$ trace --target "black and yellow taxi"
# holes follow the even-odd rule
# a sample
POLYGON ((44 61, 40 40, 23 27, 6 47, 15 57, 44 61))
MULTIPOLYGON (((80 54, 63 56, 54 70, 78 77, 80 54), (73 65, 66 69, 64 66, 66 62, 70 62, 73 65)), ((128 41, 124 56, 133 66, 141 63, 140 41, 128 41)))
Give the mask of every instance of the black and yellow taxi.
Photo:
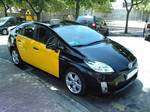
POLYGON ((25 23, 13 29, 10 33, 8 41, 8 47, 14 64, 20 66, 25 62, 34 66, 56 77, 64 80, 66 86, 70 92, 76 95, 84 95, 90 87, 91 88, 97 90, 101 93, 105 94, 106 93, 115 93, 125 89, 127 87, 136 79, 138 71, 137 60, 135 56, 127 49, 121 45, 103 36, 99 33, 92 29, 88 27, 75 24, 68 24, 62 23, 55 25, 45 25, 44 23, 32 22, 28 22, 30 23, 25 23))

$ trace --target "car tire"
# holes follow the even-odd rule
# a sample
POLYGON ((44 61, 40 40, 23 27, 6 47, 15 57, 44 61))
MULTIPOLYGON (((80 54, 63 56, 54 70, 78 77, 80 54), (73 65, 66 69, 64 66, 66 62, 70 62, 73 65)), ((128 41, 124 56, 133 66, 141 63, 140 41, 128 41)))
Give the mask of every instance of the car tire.
POLYGON ((8 35, 8 33, 7 29, 3 29, 2 31, 2 35, 8 35))
POLYGON ((22 66, 23 64, 23 62, 20 56, 18 51, 14 48, 11 50, 11 56, 13 63, 17 66, 22 66))
POLYGON ((144 40, 149 41, 150 39, 150 37, 144 36, 144 40))
POLYGON ((65 84, 68 90, 75 95, 80 96, 86 95, 85 94, 87 89, 86 85, 85 80, 81 75, 80 71, 74 68, 71 68, 67 70, 65 74, 65 78, 64 81, 65 79, 65 84))
POLYGON ((107 30, 105 34, 105 36, 109 36, 109 30, 107 30))
POLYGON ((145 29, 144 27, 143 34, 144 39, 145 37, 145 29))

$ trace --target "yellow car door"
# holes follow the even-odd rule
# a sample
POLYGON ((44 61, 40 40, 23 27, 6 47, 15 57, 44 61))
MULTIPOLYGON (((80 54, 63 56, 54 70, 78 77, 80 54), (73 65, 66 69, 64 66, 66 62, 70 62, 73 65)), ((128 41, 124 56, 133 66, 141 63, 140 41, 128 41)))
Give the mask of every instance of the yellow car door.
POLYGON ((23 61, 28 62, 26 63, 32 64, 34 60, 30 57, 32 57, 32 54, 30 54, 30 51, 32 47, 32 44, 34 41, 33 37, 34 39, 34 34, 35 26, 31 24, 30 24, 28 25, 27 25, 21 28, 19 33, 18 34, 16 38, 16 44, 20 55, 23 61))
POLYGON ((30 50, 30 54, 32 54, 32 58, 34 61, 34 66, 36 66, 36 67, 45 71, 57 77, 59 77, 59 57, 60 51, 58 50, 57 52, 54 50, 46 48, 46 43, 48 39, 52 38, 52 36, 50 32, 50 31, 51 30, 46 27, 38 25, 40 26, 37 28, 36 37, 36 41, 33 42, 31 46, 32 46, 32 49, 30 50))

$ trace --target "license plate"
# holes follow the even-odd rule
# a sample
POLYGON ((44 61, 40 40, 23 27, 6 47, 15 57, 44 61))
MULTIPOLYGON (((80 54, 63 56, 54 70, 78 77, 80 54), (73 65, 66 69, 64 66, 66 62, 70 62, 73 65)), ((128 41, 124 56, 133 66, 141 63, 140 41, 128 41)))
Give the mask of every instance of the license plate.
POLYGON ((134 69, 133 71, 128 74, 126 78, 127 80, 134 76, 138 71, 138 69, 134 69))

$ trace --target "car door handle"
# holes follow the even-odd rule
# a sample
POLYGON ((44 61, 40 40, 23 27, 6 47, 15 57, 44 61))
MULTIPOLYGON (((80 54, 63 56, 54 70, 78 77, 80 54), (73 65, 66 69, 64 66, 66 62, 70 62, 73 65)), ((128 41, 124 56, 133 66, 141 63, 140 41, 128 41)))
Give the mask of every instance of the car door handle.
POLYGON ((34 47, 32 48, 35 50, 40 50, 38 48, 34 47))
POLYGON ((19 42, 21 42, 21 40, 16 40, 19 42))

